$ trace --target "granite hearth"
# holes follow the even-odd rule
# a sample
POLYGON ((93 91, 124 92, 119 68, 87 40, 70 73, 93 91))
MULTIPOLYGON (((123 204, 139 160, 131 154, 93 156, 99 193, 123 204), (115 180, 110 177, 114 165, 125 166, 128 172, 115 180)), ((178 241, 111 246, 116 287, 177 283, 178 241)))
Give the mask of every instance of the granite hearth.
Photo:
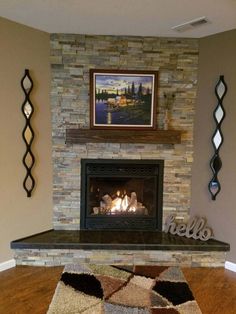
POLYGON ((18 265, 29 265, 52 266, 83 262, 102 264, 134 264, 151 265, 155 264, 162 265, 178 265, 188 267, 220 267, 224 266, 226 252, 229 251, 229 244, 212 239, 205 242, 155 231, 144 231, 94 230, 80 230, 76 231, 62 230, 50 230, 44 232, 11 242, 11 248, 15 250, 15 257, 18 265))

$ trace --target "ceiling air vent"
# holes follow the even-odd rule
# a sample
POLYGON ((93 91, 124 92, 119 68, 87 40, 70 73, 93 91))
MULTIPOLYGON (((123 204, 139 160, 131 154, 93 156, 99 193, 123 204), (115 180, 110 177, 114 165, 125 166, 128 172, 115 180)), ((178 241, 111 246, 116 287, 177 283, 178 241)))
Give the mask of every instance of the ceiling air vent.
POLYGON ((195 19, 173 27, 171 29, 179 32, 183 32, 194 28, 200 26, 209 22, 206 18, 205 15, 204 17, 200 17, 195 19))

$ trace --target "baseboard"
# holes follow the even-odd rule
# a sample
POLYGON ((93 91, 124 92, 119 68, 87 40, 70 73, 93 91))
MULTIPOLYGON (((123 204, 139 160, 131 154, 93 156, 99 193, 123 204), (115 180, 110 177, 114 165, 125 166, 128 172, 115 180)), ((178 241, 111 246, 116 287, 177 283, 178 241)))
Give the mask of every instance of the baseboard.
POLYGON ((228 261, 226 261, 225 264, 225 269, 235 272, 236 272, 236 264, 228 261))
POLYGON ((11 268, 16 266, 16 262, 15 259, 10 259, 12 260, 9 260, 5 262, 0 263, 0 272, 11 268))

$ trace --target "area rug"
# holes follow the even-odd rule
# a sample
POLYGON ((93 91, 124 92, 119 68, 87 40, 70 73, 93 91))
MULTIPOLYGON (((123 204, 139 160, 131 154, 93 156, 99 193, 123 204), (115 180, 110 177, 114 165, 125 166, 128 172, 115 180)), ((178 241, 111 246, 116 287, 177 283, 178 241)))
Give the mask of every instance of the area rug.
POLYGON ((76 314, 80 313, 87 314, 151 314, 198 314, 202 313, 188 285, 180 268, 176 267, 146 266, 116 266, 83 264, 78 265, 67 265, 63 272, 48 310, 47 314, 76 314))

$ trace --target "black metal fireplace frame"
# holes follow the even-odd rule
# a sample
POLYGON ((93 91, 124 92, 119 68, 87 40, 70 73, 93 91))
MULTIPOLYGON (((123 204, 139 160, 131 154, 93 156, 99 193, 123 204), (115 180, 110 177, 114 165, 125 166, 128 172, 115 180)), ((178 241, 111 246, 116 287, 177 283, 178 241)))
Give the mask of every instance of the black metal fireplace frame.
POLYGON ((112 229, 131 230, 155 230, 162 231, 163 200, 163 186, 164 160, 157 159, 153 160, 121 159, 81 159, 81 195, 80 218, 80 229, 112 229), (125 166, 135 165, 142 166, 148 165, 155 167, 157 173, 152 173, 156 180, 156 189, 157 194, 156 205, 156 209, 154 213, 154 216, 150 217, 137 216, 127 218, 122 216, 113 217, 105 216, 95 216, 91 217, 88 213, 86 205, 88 197, 87 190, 89 174, 89 167, 93 167, 93 165, 103 165, 110 166, 117 165, 118 162, 121 172, 125 166))

